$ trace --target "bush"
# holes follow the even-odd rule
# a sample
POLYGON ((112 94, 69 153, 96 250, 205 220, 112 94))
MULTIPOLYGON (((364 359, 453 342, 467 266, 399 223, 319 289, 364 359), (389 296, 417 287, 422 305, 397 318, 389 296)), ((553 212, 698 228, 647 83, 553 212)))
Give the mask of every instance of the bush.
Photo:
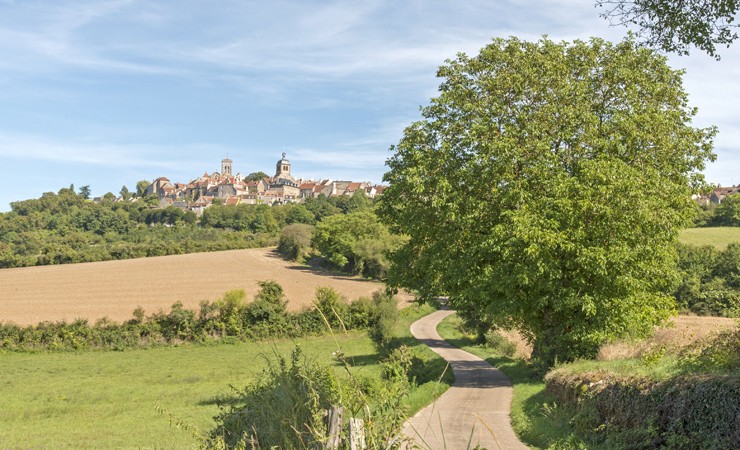
POLYGON ((345 301, 341 297, 332 287, 320 287, 316 289, 315 302, 315 306, 321 313, 331 327, 335 327, 339 326, 346 331, 346 325, 344 322, 344 318, 346 315, 347 306, 345 301))
POLYGON ((595 441, 604 442, 606 447, 618 449, 657 448, 693 448, 716 449, 735 448, 740 439, 740 368, 740 330, 730 330, 686 348, 680 353, 677 374, 667 379, 615 374, 606 371, 572 372, 566 367, 552 371, 545 378, 547 391, 561 404, 574 410, 572 423, 578 432, 595 441))
POLYGON ((216 418, 217 427, 210 432, 206 443, 206 447, 277 448, 325 448, 328 438, 327 426, 324 416, 331 407, 343 408, 345 412, 341 426, 345 428, 348 418, 363 415, 365 420, 365 437, 368 448, 373 449, 386 448, 390 438, 396 437, 405 418, 400 403, 406 391, 406 384, 402 382, 374 383, 366 379, 341 380, 332 368, 307 361, 296 347, 289 364, 282 358, 270 363, 267 373, 259 380, 236 392, 235 398, 222 398, 219 403, 220 413, 216 418), (372 405, 367 403, 368 391, 372 391, 374 400, 372 405))
POLYGON ((365 297, 361 297, 349 304, 345 323, 348 328, 355 329, 360 329, 369 327, 372 324, 374 316, 374 302, 369 298, 365 297))
POLYGON ((740 329, 724 331, 711 338, 693 344, 683 349, 680 355, 681 365, 685 370, 693 371, 714 372, 736 371, 740 373, 740 329))
POLYGON ((301 223, 295 223, 284 227, 281 231, 277 249, 282 256, 290 260, 301 260, 307 253, 310 248, 313 231, 313 226, 301 223))
POLYGON ((485 333, 485 344, 495 352, 508 357, 513 357, 516 352, 516 344, 515 344, 503 336, 498 332, 492 329, 485 333))
POLYGON ((374 313, 370 327, 370 336, 380 353, 384 353, 389 352, 394 335, 396 325, 399 317, 397 301, 394 296, 378 291, 373 294, 374 313))
POLYGON ((326 432, 326 427, 321 413, 339 402, 341 397, 339 381, 331 368, 309 363, 303 357, 300 350, 296 348, 293 353, 290 365, 281 357, 277 363, 271 362, 265 375, 242 391, 237 393, 237 403, 227 402, 218 404, 222 411, 215 419, 219 425, 211 433, 211 439, 216 440, 222 439, 230 448, 242 442, 248 443, 251 448, 269 447, 284 448, 312 448, 321 444, 326 432))
POLYGON ((279 336, 283 335, 287 329, 287 312, 286 308, 287 302, 284 297, 284 292, 282 287, 275 281, 268 280, 259 282, 260 289, 256 295, 254 301, 247 306, 244 312, 247 321, 252 327, 252 331, 256 337, 279 336))

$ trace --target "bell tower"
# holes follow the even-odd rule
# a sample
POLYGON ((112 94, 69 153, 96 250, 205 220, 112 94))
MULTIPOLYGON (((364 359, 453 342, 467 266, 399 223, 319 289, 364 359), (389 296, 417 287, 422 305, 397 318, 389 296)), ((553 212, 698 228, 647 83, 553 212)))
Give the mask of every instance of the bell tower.
POLYGON ((286 158, 286 152, 282 152, 282 157, 276 164, 276 171, 275 178, 278 179, 282 178, 287 179, 293 181, 293 177, 290 173, 291 167, 290 162, 286 158))
POLYGON ((232 160, 227 157, 221 161, 221 175, 224 176, 232 176, 232 160))

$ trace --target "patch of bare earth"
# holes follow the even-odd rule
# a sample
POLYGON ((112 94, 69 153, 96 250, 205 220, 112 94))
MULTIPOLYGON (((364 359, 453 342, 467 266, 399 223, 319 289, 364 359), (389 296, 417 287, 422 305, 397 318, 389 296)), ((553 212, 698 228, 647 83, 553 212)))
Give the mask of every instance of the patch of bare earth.
MULTIPOLYGON (((149 314, 160 310, 168 311, 172 304, 180 300, 186 308, 197 309, 202 300, 214 301, 229 290, 244 289, 250 301, 258 290, 257 281, 275 280, 285 289, 289 310, 295 311, 310 306, 317 287, 330 286, 350 301, 384 288, 381 283, 314 269, 283 260, 273 249, 262 248, 147 258, 139 259, 0 270, 0 322, 11 322, 22 325, 34 324, 44 321, 74 320, 80 318, 94 321, 105 316, 117 322, 131 319, 133 310, 140 306, 149 314)), ((402 302, 409 302, 412 296, 402 293, 400 297, 402 302)))

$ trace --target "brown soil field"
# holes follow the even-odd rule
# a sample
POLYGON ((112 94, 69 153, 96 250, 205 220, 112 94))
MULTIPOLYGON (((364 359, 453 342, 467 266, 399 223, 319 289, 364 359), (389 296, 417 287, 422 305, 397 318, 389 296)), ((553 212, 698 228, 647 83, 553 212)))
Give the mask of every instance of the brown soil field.
MULTIPOLYGON (((219 299, 227 290, 244 289, 251 300, 258 290, 257 281, 274 280, 284 287, 289 310, 299 310, 311 304, 317 287, 330 286, 350 300, 369 295, 385 286, 380 283, 329 272, 285 261, 272 249, 262 248, 89 263, 9 269, 0 270, 0 322, 10 322, 22 325, 34 324, 44 321, 73 320, 83 318, 93 322, 103 316, 118 322, 130 319, 134 310, 140 306, 149 314, 162 310, 167 311, 174 302, 181 301, 186 308, 198 309, 201 301, 219 299)), ((411 295, 403 293, 399 295, 402 302, 410 301, 411 295)))

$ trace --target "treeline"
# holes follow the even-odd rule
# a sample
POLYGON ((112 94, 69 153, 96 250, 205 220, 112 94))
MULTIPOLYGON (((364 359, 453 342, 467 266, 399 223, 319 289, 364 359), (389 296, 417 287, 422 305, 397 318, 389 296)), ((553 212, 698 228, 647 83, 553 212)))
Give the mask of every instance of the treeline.
POLYGON ((256 205, 225 206, 216 204, 206 209, 201 219, 197 220, 194 213, 173 207, 159 208, 156 197, 141 198, 135 202, 114 202, 114 195, 105 196, 100 204, 89 201, 84 194, 76 194, 72 188, 65 188, 56 193, 45 193, 40 198, 11 203, 11 212, 0 214, 0 268, 4 268, 97 261, 269 246, 275 245, 280 229, 290 224, 315 224, 328 217, 369 208, 372 202, 361 194, 331 198, 321 196, 301 204, 290 204, 278 206, 256 205))
POLYGON ((0 324, 0 349, 15 351, 68 351, 92 349, 99 350, 119 350, 193 342, 198 343, 228 339, 244 341, 269 338, 294 337, 326 333, 331 326, 334 330, 366 329, 383 320, 388 304, 393 298, 380 292, 375 293, 372 298, 360 298, 349 303, 330 287, 322 287, 317 289, 313 307, 297 313, 288 313, 283 288, 275 281, 262 281, 258 292, 252 302, 247 302, 244 290, 229 291, 222 298, 212 302, 202 301, 199 310, 186 309, 180 302, 175 303, 168 313, 160 311, 148 316, 140 307, 134 311, 133 318, 123 323, 117 323, 104 318, 90 324, 87 320, 81 319, 71 322, 44 322, 34 326, 20 326, 10 323, 0 324))
POLYGON ((740 194, 733 194, 727 196, 719 205, 712 203, 705 205, 697 205, 698 211, 697 217, 694 224, 698 227, 718 227, 727 226, 736 227, 740 226, 740 194))

